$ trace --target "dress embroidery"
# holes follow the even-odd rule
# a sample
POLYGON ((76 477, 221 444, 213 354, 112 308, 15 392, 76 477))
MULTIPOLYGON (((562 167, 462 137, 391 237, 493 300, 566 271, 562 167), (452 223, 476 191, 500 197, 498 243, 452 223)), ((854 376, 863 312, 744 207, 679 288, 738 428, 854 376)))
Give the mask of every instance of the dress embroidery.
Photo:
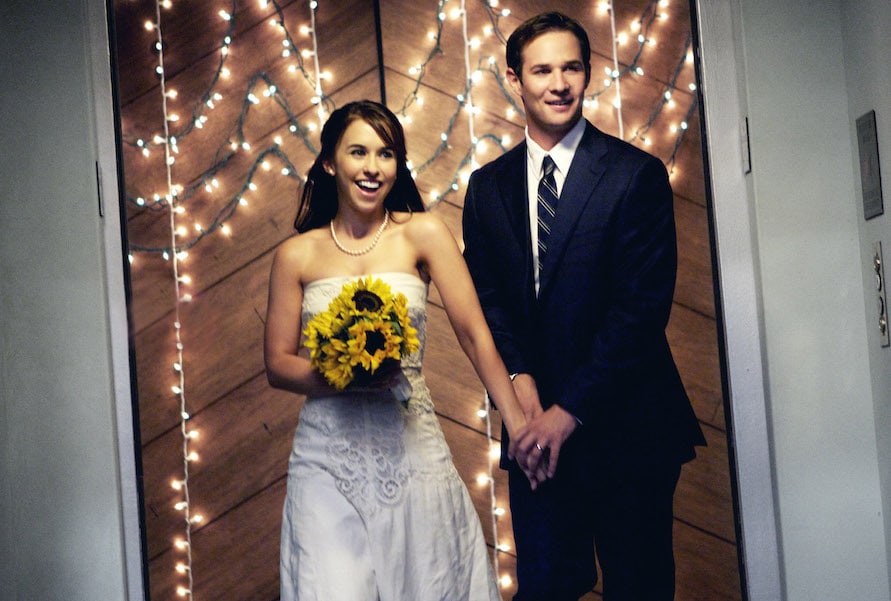
MULTIPOLYGON (((434 413, 434 407, 420 373, 422 356, 420 352, 403 359, 403 370, 411 383, 414 391, 406 409, 394 400, 383 395, 379 399, 369 395, 345 396, 337 399, 309 400, 301 414, 301 423, 317 427, 326 437, 327 470, 334 476, 337 488, 364 517, 373 516, 381 507, 398 505, 403 499, 404 488, 410 479, 410 468, 406 459, 403 438, 408 416, 417 416, 434 413)), ((312 283, 308 288, 304 304, 303 323, 307 322, 314 314, 325 309, 332 299, 341 292, 345 278, 332 278, 312 283)), ((419 298, 412 297, 409 290, 398 290, 409 295, 409 312, 412 324, 417 328, 422 350, 426 342, 426 288, 417 280, 419 298)))

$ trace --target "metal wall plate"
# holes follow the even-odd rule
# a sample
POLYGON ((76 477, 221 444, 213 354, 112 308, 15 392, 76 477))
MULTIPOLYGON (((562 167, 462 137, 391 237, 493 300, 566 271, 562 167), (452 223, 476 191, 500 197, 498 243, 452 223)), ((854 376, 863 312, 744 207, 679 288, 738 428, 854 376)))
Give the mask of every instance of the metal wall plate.
POLYGON ((880 333, 881 345, 884 347, 891 345, 891 338, 889 338, 888 307, 887 303, 886 286, 884 271, 881 242, 874 243, 873 267, 875 278, 875 284, 878 300, 878 324, 880 333))

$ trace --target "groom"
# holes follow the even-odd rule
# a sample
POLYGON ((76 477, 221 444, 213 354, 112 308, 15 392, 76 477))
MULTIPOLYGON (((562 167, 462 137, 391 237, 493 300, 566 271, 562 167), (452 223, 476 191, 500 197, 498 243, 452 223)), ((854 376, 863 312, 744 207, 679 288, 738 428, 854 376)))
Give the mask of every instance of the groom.
POLYGON ((598 130, 582 117, 583 94, 590 80, 590 43, 582 25, 559 12, 541 14, 520 25, 507 40, 507 82, 524 103, 527 123, 525 142, 471 175, 463 215, 465 256, 491 329, 530 423, 517 439, 503 445, 515 461, 502 458, 509 471, 511 510, 518 557, 518 591, 514 601, 575 601, 597 583, 594 546, 602 568, 605 601, 669 601, 674 597, 673 497, 682 464, 695 456, 694 446, 706 444, 678 374, 665 335, 676 277, 676 241, 672 193, 664 166, 658 159, 598 130), (532 487, 517 462, 533 471, 540 465, 549 477, 532 487))

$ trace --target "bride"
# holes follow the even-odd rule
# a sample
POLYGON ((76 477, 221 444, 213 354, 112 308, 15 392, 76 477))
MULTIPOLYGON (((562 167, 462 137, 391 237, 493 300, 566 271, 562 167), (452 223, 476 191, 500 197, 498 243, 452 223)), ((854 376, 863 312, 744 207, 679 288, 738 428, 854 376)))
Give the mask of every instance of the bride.
MULTIPOLYGON (((511 439, 516 439, 526 421, 486 324, 468 272, 452 234, 437 217, 426 212, 406 163, 405 135, 395 115, 379 103, 360 100, 334 111, 321 132, 322 148, 308 175, 295 224, 299 234, 280 244, 271 269, 264 351, 269 384, 306 396, 291 452, 281 538, 281 601, 377 601, 500 600, 479 520, 467 491, 453 465, 420 369, 425 337, 427 288, 434 281, 458 340, 501 413, 511 439), (373 276, 407 298, 412 327, 417 329, 421 350, 401 360, 400 368, 369 383, 338 390, 312 365, 302 332, 311 318, 326 309, 343 288, 363 277, 373 276), (402 404, 390 390, 398 381, 411 386, 402 404)), ((545 477, 542 469, 528 475, 534 485, 545 477)))

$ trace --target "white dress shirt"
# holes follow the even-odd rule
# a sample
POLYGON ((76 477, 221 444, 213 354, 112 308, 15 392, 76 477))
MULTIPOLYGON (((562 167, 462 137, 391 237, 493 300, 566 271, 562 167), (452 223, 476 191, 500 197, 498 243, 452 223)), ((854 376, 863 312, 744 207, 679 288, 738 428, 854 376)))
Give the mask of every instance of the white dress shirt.
POLYGON ((527 154, 527 182, 528 200, 535 289, 537 295, 539 288, 538 244, 538 206, 537 197, 539 183, 543 175, 542 168, 542 161, 546 155, 550 155, 555 164, 554 175, 558 197, 561 193, 562 189, 576 150, 582 138, 586 125, 585 119, 580 119, 573 128, 550 150, 546 151, 529 137, 527 127, 526 132, 527 154))

